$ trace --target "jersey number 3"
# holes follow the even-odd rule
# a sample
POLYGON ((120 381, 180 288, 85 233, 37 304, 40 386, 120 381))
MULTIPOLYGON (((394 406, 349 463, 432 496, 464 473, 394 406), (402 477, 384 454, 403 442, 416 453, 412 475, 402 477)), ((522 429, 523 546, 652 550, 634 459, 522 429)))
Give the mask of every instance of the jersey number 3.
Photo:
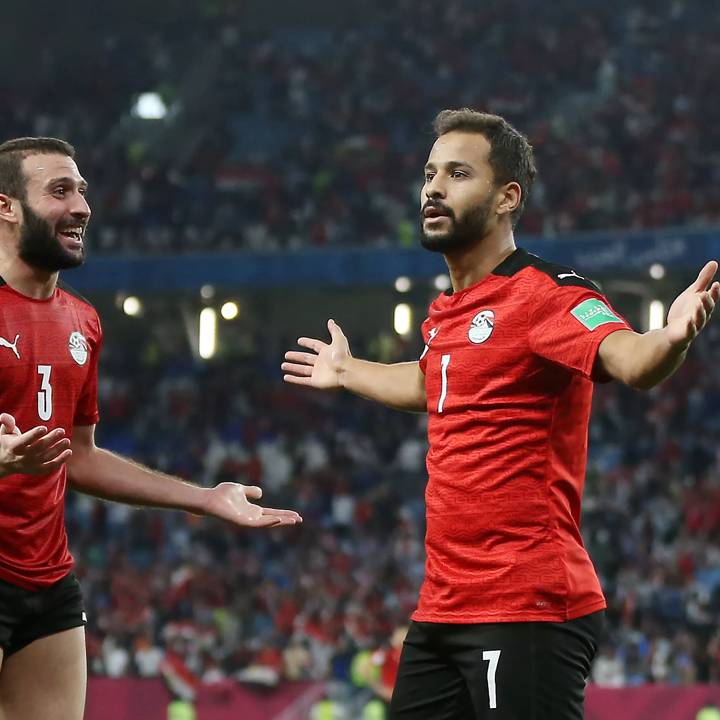
POLYGON ((37 372, 42 377, 40 389, 37 395, 38 399, 38 416, 42 421, 46 421, 50 419, 52 415, 52 388, 50 381, 52 367, 49 365, 37 365, 37 372))

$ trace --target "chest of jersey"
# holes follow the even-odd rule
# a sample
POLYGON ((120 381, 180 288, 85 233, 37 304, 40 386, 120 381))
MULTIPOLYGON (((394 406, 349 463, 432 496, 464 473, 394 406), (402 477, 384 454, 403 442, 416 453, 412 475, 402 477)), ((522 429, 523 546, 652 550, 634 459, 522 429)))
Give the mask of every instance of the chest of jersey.
POLYGON ((88 340, 92 335, 93 329, 89 318, 82 315, 74 304, 61 297, 45 302, 26 300, 4 293, 0 298, 0 410, 12 413, 22 432, 41 423, 50 427, 65 427, 68 431, 72 427, 76 408, 90 371, 93 346, 88 340))
POLYGON ((552 370, 530 352, 527 334, 527 309, 523 300, 500 292, 467 297, 440 309, 432 308, 425 327, 426 348, 424 354, 428 412, 432 414, 446 414, 480 409, 485 405, 511 404, 530 396, 537 397, 537 390, 547 386, 549 378, 541 377, 552 370))

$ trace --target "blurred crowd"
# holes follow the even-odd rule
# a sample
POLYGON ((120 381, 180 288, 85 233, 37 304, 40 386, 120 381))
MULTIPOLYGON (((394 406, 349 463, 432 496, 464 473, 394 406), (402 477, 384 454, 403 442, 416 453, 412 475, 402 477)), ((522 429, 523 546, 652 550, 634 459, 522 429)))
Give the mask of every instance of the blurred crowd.
MULTIPOLYGON (((283 385, 277 365, 285 343, 257 337, 254 352, 198 365, 167 336, 139 345, 110 332, 104 354, 99 435, 103 445, 207 486, 230 479, 263 486, 267 505, 296 508, 306 520, 301 527, 264 532, 240 530, 221 523, 184 514, 134 509, 70 494, 67 511, 70 539, 87 599, 90 672, 113 676, 164 676, 177 692, 192 695, 201 685, 240 681, 269 687, 283 679, 319 679, 367 686, 367 676, 358 670, 359 657, 388 648, 394 629, 405 624, 414 607, 423 570, 424 417, 396 412, 345 395, 317 393, 283 385)), ((720 370, 714 361, 720 348, 720 329, 715 325, 697 342, 685 366, 662 389, 640 394, 616 384, 598 386, 594 405, 583 532, 609 601, 608 628, 593 669, 593 682, 617 687, 650 682, 685 683, 720 680, 720 370)), ((404 360, 413 353, 405 346, 396 350, 404 360)), ((372 354, 372 348, 355 347, 357 354, 372 354)))
POLYGON ((450 0, 439 5, 428 0, 392 0, 374 4, 350 26, 284 26, 265 32, 246 25, 239 5, 217 3, 203 18, 176 19, 160 30, 138 32, 129 27, 98 28, 83 39, 94 65, 68 96, 55 73, 68 51, 65 45, 43 45, 41 70, 30 85, 21 84, 0 107, 0 135, 49 134, 62 136, 77 144, 97 218, 90 245, 97 253, 252 250, 345 245, 413 245, 416 240, 418 192, 431 137, 430 122, 439 109, 466 105, 504 115, 528 135, 536 150, 540 174, 520 232, 553 235, 596 229, 718 224, 720 220, 720 101, 715 87, 720 65, 720 17, 712 0, 609 0, 581 3, 571 0, 529 4, 524 0, 450 0), (159 91, 169 108, 165 120, 138 120, 129 110, 142 91, 159 91))

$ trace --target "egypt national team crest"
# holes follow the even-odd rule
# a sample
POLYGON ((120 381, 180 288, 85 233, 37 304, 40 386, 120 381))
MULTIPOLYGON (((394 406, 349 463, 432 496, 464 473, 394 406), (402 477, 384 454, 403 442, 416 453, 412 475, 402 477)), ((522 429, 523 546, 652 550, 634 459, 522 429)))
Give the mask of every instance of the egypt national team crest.
POLYGON ((80 332, 76 331, 71 333, 69 340, 69 351, 76 363, 82 366, 86 363, 88 356, 88 343, 84 336, 80 332))
POLYGON ((468 333, 469 340, 473 343, 478 344, 484 343, 491 335, 493 331, 495 322, 495 316, 493 310, 483 310, 475 315, 471 323, 468 333))

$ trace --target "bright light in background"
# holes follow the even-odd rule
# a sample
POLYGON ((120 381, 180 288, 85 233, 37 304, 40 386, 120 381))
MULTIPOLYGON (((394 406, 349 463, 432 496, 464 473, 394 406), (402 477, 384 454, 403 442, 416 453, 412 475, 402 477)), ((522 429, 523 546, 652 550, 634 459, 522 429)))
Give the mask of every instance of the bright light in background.
POLYGON ((404 302, 396 306, 394 312, 394 329, 397 334, 402 335, 406 335, 410 332, 412 324, 412 311, 410 306, 404 302))
POLYGON ((660 329, 664 327, 665 308, 663 302, 659 300, 652 300, 649 306, 648 325, 650 330, 660 329))
POLYGON ((650 276, 654 279, 657 280, 664 278, 666 273, 665 268, 661 263, 655 263, 650 266, 649 271, 650 276))
POLYGON ((123 311, 129 316, 138 316, 142 309, 142 303, 137 297, 129 296, 124 299, 122 306, 123 311))
POLYGON ((434 280, 434 285, 436 289, 440 291, 444 291, 450 288, 451 284, 450 277, 446 274, 442 274, 437 276, 434 280))
POLYGON ((165 118, 167 114, 167 107, 162 98, 157 92, 147 92, 139 95, 131 111, 132 115, 141 119, 156 120, 165 118))
POLYGON ((239 314, 239 307, 237 303, 233 301, 228 301, 223 304, 221 308, 221 313, 222 317, 226 320, 232 320, 236 318, 239 314))
POLYGON ((396 291, 403 293, 407 292, 411 289, 412 285, 411 280, 405 276, 401 276, 396 279, 395 283, 395 287, 396 291))
POLYGON ((217 312, 212 308, 205 308, 200 312, 199 321, 198 351, 201 358, 206 359, 212 358, 216 352, 217 330, 217 312))
POLYGON ((215 294, 215 288, 211 285, 207 284, 202 286, 200 290, 200 294, 203 299, 208 300, 213 298, 215 294))

